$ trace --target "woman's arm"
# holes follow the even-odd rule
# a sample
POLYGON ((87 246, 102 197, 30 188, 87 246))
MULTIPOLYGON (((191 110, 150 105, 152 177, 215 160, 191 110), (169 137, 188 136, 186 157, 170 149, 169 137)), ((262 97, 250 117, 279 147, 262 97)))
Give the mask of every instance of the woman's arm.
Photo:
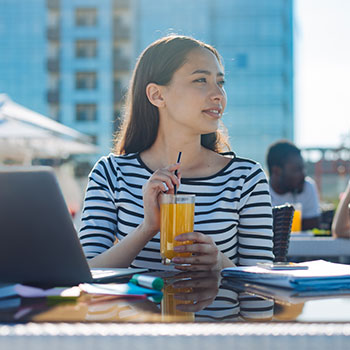
POLYGON ((239 257, 238 264, 244 266, 254 265, 258 262, 272 262, 274 258, 273 251, 273 222, 271 200, 268 183, 265 174, 260 166, 256 165, 252 170, 245 180, 242 189, 240 201, 238 233, 238 239, 239 243, 238 248, 239 257))
POLYGON ((135 258, 148 242, 158 231, 151 231, 144 227, 144 224, 140 224, 137 228, 116 244, 102 253, 97 255, 93 258, 87 261, 90 267, 97 267, 101 268, 106 267, 129 267, 132 262, 135 258))
POLYGON ((148 180, 143 187, 143 195, 144 219, 142 223, 116 244, 114 244, 118 219, 116 207, 118 206, 118 202, 114 195, 115 188, 111 182, 111 174, 107 174, 106 165, 102 165, 102 160, 92 172, 86 194, 82 219, 82 226, 79 235, 86 257, 87 256, 90 267, 128 267, 139 253, 153 236, 159 232, 159 209, 158 198, 159 194, 169 188, 168 193, 173 193, 174 185, 180 186, 179 179, 174 175, 174 171, 179 168, 179 163, 166 168, 157 170, 148 180))
POLYGON ((350 181, 340 201, 335 214, 332 225, 332 233, 334 237, 341 238, 350 238, 350 215, 348 206, 350 202, 350 181))

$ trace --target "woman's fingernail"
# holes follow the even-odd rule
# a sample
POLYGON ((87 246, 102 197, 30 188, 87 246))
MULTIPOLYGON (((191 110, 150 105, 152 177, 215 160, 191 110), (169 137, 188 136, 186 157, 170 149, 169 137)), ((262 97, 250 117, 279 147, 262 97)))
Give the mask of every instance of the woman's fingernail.
POLYGON ((184 250, 184 247, 182 246, 175 246, 174 249, 174 251, 176 251, 180 252, 184 250))

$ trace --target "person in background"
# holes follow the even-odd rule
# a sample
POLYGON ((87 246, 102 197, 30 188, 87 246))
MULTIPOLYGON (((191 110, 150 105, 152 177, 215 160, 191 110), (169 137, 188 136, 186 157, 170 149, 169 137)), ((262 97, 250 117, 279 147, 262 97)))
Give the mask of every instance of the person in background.
POLYGON ((286 140, 280 140, 270 145, 267 153, 266 162, 268 167, 269 177, 270 191, 273 207, 287 203, 295 204, 299 202, 302 206, 302 230, 307 230, 319 227, 320 221, 320 207, 318 193, 314 181, 310 178, 305 176, 304 163, 300 149, 290 142, 286 140))
POLYGON ((332 236, 339 238, 350 238, 350 210, 349 206, 350 202, 350 180, 345 191, 342 195, 339 203, 335 213, 332 225, 332 236))
POLYGON ((223 65, 216 49, 198 40, 184 36, 172 35, 158 40, 147 47, 138 60, 132 77, 125 109, 124 121, 115 139, 114 153, 100 159, 91 172, 85 198, 80 233, 80 240, 85 254, 91 267, 141 267, 153 269, 168 269, 161 263, 160 248, 160 220, 159 197, 163 192, 173 194, 176 185, 179 194, 196 194, 194 232, 178 235, 177 240, 189 242, 174 249, 179 252, 189 252, 193 255, 175 257, 172 261, 177 269, 210 271, 236 265, 253 265, 260 261, 273 261, 271 198, 266 177, 260 165, 251 160, 221 153, 228 149, 220 129, 220 123, 226 104, 225 81, 223 65), (182 154, 181 163, 176 162, 180 150, 182 154))

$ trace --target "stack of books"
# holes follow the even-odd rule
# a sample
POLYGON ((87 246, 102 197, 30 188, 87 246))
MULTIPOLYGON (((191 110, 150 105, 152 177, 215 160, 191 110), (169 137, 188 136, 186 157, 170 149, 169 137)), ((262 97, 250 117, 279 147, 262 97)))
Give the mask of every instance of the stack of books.
POLYGON ((298 264, 292 263, 288 266, 270 264, 257 266, 235 267, 226 268, 222 270, 222 276, 227 279, 234 279, 258 285, 265 285, 280 288, 292 289, 298 291, 326 291, 350 289, 350 265, 333 263, 321 260, 315 260, 298 264))

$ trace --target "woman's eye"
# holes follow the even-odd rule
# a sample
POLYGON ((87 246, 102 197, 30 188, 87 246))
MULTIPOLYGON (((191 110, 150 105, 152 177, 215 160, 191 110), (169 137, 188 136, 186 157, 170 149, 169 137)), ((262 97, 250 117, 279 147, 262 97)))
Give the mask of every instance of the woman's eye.
POLYGON ((201 78, 194 80, 194 82, 205 83, 207 81, 206 78, 201 78))
POLYGON ((225 85, 225 80, 222 80, 217 83, 217 84, 222 87, 225 85))

